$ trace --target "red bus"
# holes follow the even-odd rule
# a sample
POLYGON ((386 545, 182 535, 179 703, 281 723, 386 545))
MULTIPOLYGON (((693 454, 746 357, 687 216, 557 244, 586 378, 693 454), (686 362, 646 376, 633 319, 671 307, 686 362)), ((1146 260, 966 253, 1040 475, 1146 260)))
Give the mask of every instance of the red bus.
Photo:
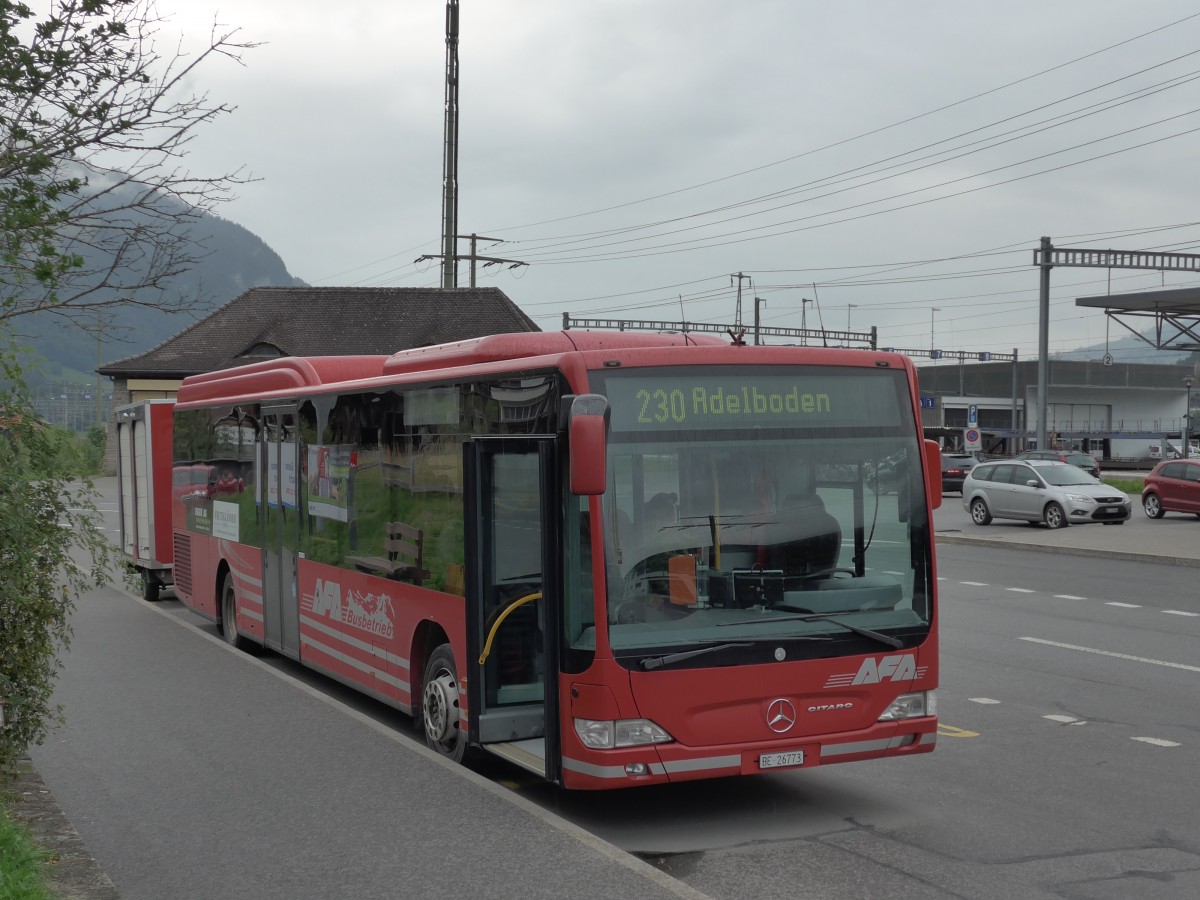
POLYGON ((936 743, 937 628, 932 510, 941 500, 938 446, 921 438, 916 372, 908 358, 884 352, 747 346, 714 337, 565 331, 492 336, 376 357, 285 358, 187 378, 174 408, 174 457, 182 466, 213 459, 238 468, 241 490, 177 504, 173 531, 176 593, 189 608, 219 625, 230 644, 266 646, 415 716, 433 750, 457 761, 469 750, 490 751, 569 789, 601 789, 761 772, 924 753, 936 743))

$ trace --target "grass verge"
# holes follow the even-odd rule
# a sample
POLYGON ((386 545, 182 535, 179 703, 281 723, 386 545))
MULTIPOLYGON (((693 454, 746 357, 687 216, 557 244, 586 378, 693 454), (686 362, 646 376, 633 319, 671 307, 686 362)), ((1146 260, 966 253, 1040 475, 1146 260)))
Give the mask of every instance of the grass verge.
POLYGON ((1105 477, 1101 480, 1106 484, 1134 497, 1140 496, 1144 486, 1144 479, 1122 479, 1105 477))
POLYGON ((50 855, 38 847, 25 827, 14 818, 9 796, 0 797, 0 900, 54 900, 54 896, 46 886, 43 869, 50 855))

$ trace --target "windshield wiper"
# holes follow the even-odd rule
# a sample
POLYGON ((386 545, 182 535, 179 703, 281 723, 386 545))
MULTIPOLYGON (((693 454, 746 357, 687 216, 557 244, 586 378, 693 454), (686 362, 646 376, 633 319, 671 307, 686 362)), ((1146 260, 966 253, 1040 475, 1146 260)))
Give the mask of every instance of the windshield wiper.
POLYGON ((727 649, 751 647, 754 642, 740 642, 736 643, 725 643, 657 657, 649 657, 641 659, 638 663, 646 670, 650 670, 671 665, 678 662, 698 656, 727 649))
MULTIPOLYGON (((749 647, 763 643, 778 643, 782 641, 805 640, 819 641, 829 639, 826 635, 773 636, 756 637, 746 641, 730 643, 724 643, 657 657, 649 657, 639 660, 639 664, 646 670, 650 670, 671 665, 677 662, 724 649, 749 647)), ((755 624, 755 622, 721 623, 722 624, 755 624)), ((756 620, 767 622, 788 620, 778 619, 756 620)))
MULTIPOLYGON (((860 635, 877 641, 893 648, 901 648, 905 646, 904 642, 894 637, 849 623, 831 614, 809 612, 805 614, 783 616, 754 620, 754 624, 793 621, 828 621, 860 635)), ((747 624, 746 622, 721 622, 720 626, 747 624)))

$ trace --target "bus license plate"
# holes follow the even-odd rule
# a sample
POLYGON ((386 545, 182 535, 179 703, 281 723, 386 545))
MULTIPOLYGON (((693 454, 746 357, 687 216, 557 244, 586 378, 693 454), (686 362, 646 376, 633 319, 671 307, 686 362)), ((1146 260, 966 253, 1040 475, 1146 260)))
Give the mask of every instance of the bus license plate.
POLYGON ((804 764, 804 750, 765 754, 760 754, 759 761, 760 769, 800 766, 804 764))

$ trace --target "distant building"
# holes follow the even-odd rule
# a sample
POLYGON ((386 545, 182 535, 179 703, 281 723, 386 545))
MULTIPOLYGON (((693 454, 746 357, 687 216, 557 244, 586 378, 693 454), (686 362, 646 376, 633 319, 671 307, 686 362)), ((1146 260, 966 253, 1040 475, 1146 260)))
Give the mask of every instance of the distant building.
MULTIPOLYGON (((1051 359, 1048 364, 1047 405, 1047 434, 1050 441, 1061 448, 1085 450, 1100 458, 1148 458, 1151 444, 1160 445, 1166 438, 1178 443, 1188 401, 1184 378, 1193 374, 1193 365, 1126 364, 1051 359)), ((1016 362, 942 364, 918 367, 918 382, 923 401, 922 419, 928 434, 939 434, 946 446, 960 447, 972 405, 985 452, 1004 453, 1023 449, 1036 438, 1038 422, 1038 360, 1016 362)))
MULTIPOLYGON (((251 289, 151 350, 103 365, 97 372, 114 380, 112 408, 146 399, 174 398, 182 380, 187 376, 284 356, 375 355, 500 333, 541 331, 499 288, 462 288, 449 290, 424 288, 258 287, 251 289)), ((104 471, 111 472, 115 465, 115 445, 109 440, 104 471)), ((115 425, 108 423, 110 439, 115 425)))

